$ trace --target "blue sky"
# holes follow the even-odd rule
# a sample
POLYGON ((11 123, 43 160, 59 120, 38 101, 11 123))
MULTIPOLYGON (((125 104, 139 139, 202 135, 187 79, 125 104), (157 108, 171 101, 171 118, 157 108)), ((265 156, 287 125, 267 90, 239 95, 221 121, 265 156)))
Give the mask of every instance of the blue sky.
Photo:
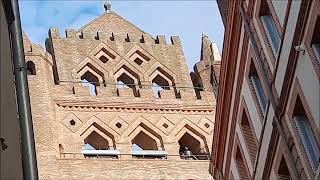
MULTIPOLYGON (((138 27, 147 32, 153 36, 160 35, 165 35, 168 43, 171 35, 178 35, 181 39, 187 63, 190 70, 192 70, 194 64, 199 60, 201 44, 201 36, 202 32, 208 35, 211 40, 217 43, 220 53, 223 45, 223 37, 224 29, 217 5, 215 0, 207 1, 126 1, 121 1, 108 1, 113 5, 111 9, 134 24, 138 27)), ((99 1, 51 0, 19 0, 22 25, 23 30, 26 32, 33 43, 44 44, 44 42, 50 27, 56 27, 60 29, 60 34, 64 37, 64 30, 68 28, 73 28, 78 29, 92 20, 96 17, 104 13, 103 5, 104 1, 99 1)))

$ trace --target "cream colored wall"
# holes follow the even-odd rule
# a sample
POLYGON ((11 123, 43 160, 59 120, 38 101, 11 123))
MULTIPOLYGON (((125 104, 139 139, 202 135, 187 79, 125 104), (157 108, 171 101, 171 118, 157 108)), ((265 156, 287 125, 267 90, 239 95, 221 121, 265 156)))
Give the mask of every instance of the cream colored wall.
POLYGON ((285 15, 288 3, 288 0, 272 0, 272 2, 273 6, 278 18, 281 25, 283 28, 285 17, 285 15))
POLYGON ((288 21, 286 29, 286 33, 284 35, 283 45, 280 56, 278 66, 279 72, 278 70, 276 75, 275 82, 275 86, 277 93, 279 96, 281 92, 285 74, 285 69, 287 69, 287 65, 289 60, 288 58, 290 53, 291 48, 295 30, 301 2, 300 0, 293 0, 291 6, 288 21))
POLYGON ((269 180, 273 180, 278 179, 278 178, 274 170, 275 169, 271 169, 269 180))
MULTIPOLYGON (((320 125, 319 109, 320 105, 319 103, 320 95, 319 96, 320 89, 320 85, 319 80, 312 64, 312 60, 307 52, 305 54, 299 53, 298 60, 294 77, 298 79, 303 95, 306 99, 307 104, 313 118, 318 129, 320 125)), ((290 117, 286 113, 285 118, 288 127, 291 134, 293 134, 293 139, 296 144, 300 144, 298 137, 295 130, 291 125, 292 121, 292 117, 290 117)), ((303 150, 300 146, 295 146, 298 147, 297 153, 301 159, 303 159, 304 155, 303 150)), ((292 93, 294 86, 292 86, 289 98, 288 99, 288 103, 293 101, 292 93)), ((308 162, 301 160, 301 162, 304 169, 308 169, 308 162)), ((310 179, 314 176, 310 173, 306 173, 308 178, 310 179)), ((287 106, 286 112, 291 111, 291 107, 287 106)), ((292 82, 295 83, 295 81, 292 82)))
POLYGON ((273 126, 272 124, 274 115, 274 111, 272 107, 271 106, 268 110, 267 115, 265 126, 264 134, 262 138, 263 138, 261 142, 259 156, 257 160, 258 163, 257 164, 255 177, 253 177, 257 180, 263 179, 262 175, 263 175, 264 168, 266 161, 268 148, 269 148, 271 137, 273 126))
POLYGON ((319 111, 320 103, 320 96, 319 91, 320 93, 320 87, 319 78, 316 73, 311 61, 314 61, 310 57, 308 53, 306 52, 304 56, 303 53, 299 53, 299 56, 296 68, 295 77, 297 77, 299 81, 302 90, 307 102, 309 108, 311 112, 312 116, 316 122, 314 123, 316 124, 318 129, 320 129, 320 115, 319 111))
MULTIPOLYGON (((231 102, 231 106, 229 111, 229 115, 227 133, 225 150, 224 155, 223 172, 225 172, 227 156, 229 147, 228 144, 229 146, 230 137, 229 137, 231 126, 231 122, 233 121, 232 117, 235 101, 235 90, 233 90, 232 93, 231 102)), ((244 27, 242 24, 241 29, 240 38, 240 42, 237 55, 237 62, 236 66, 235 79, 233 83, 233 89, 236 89, 237 85, 239 71, 240 61, 243 43, 244 33, 244 27)), ((233 141, 234 141, 234 139, 230 140, 233 141)), ((240 80, 239 82, 241 82, 240 80)))
POLYGON ((248 108, 249 114, 254 130, 255 134, 257 139, 260 139, 261 134, 261 130, 262 126, 260 118, 254 100, 252 96, 252 94, 249 87, 247 79, 244 79, 243 81, 242 94, 246 104, 248 108), (254 108, 249 108, 252 107, 254 108))

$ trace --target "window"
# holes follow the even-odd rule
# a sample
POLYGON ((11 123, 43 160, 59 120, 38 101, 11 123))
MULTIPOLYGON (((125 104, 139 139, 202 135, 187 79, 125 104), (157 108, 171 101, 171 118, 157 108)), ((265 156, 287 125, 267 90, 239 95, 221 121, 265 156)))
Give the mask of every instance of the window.
POLYGON ((266 0, 262 0, 259 14, 263 25, 263 27, 266 33, 268 41, 270 42, 273 53, 275 56, 278 52, 280 43, 280 36, 273 18, 270 12, 270 10, 266 0))
POLYGON ((251 64, 249 76, 250 83, 253 89, 254 93, 259 105, 260 111, 264 114, 266 107, 266 99, 261 82, 257 72, 253 63, 253 61, 252 60, 251 64))
POLYGON ((181 159, 196 160, 203 160, 208 159, 207 153, 206 151, 199 141, 189 133, 187 131, 178 141, 180 147, 179 150, 180 157, 181 159))
POLYGON ((259 76, 255 76, 253 75, 249 77, 251 78, 250 79, 253 85, 254 89, 255 93, 256 92, 260 108, 261 108, 262 112, 266 111, 265 110, 266 105, 266 101, 264 95, 262 86, 258 77, 259 76))
POLYGON ((117 88, 120 89, 130 89, 131 87, 132 91, 132 92, 135 97, 139 97, 140 95, 139 96, 139 91, 137 89, 134 79, 133 79, 128 75, 125 73, 122 74, 122 75, 117 78, 117 88))
POLYGON ((311 166, 314 171, 318 168, 320 157, 320 151, 314 134, 311 125, 303 107, 302 103, 299 97, 298 96, 294 112, 293 119, 297 127, 298 132, 300 137, 300 140, 306 153, 309 160, 311 166))
POLYGON ((316 61, 319 66, 320 64, 320 16, 318 16, 317 19, 314 32, 313 33, 311 44, 311 46, 315 53, 316 57, 316 61))
POLYGON ((235 159, 237 168, 240 178, 240 179, 244 179, 249 180, 250 178, 249 174, 248 173, 246 165, 239 147, 237 147, 237 149, 235 159))
POLYGON ((35 65, 32 61, 28 61, 26 64, 27 68, 27 74, 30 75, 36 75, 36 70, 35 65))
POLYGON ((317 169, 319 162, 320 155, 320 151, 313 133, 309 122, 306 116, 299 115, 295 115, 297 116, 294 116, 294 120, 296 123, 298 130, 300 136, 305 149, 309 160, 313 169, 317 169))
POLYGON ((93 131, 89 136, 84 139, 85 149, 88 150, 108 150, 110 149, 108 140, 107 140, 98 133, 95 131, 93 131))
POLYGON ((280 37, 278 32, 273 21, 271 16, 269 15, 263 15, 265 16, 261 16, 261 19, 265 29, 267 33, 268 40, 271 42, 271 46, 274 54, 278 54, 277 53, 279 49, 280 41, 280 37))
POLYGON ((256 160, 257 148, 257 143, 253 129, 252 129, 246 112, 244 108, 240 125, 245 142, 248 149, 249 154, 252 164, 254 164, 256 160))
MULTIPOLYGON (((96 87, 97 85, 98 79, 93 81, 89 81, 85 78, 84 77, 80 78, 82 79, 81 83, 83 87, 87 87, 88 85, 89 89, 89 92, 90 96, 95 96, 97 95, 97 91, 96 87)), ((88 72, 90 73, 89 70, 88 72)))
POLYGON ((291 178, 290 173, 289 171, 285 160, 283 156, 281 159, 281 160, 278 171, 278 176, 279 180, 290 180, 291 178))
POLYGON ((320 43, 318 44, 312 44, 312 47, 316 55, 316 60, 317 64, 320 64, 320 43))

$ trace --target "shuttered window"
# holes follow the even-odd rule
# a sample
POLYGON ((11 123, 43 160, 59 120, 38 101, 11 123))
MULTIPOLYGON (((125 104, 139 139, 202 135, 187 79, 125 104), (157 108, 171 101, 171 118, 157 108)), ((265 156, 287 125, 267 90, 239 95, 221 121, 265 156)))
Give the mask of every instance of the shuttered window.
POLYGON ((253 87, 256 94, 259 105, 262 113, 264 114, 266 106, 266 101, 262 86, 259 78, 257 75, 250 75, 250 79, 253 87))
POLYGON ((290 173, 289 171, 285 160, 283 156, 281 159, 281 160, 278 171, 278 179, 281 180, 290 180, 291 178, 290 173))
POLYGON ((319 66, 320 64, 320 44, 312 44, 312 47, 316 55, 316 61, 319 66))
POLYGON ((305 109, 299 96, 298 96, 295 104, 294 111, 292 118, 296 128, 296 132, 298 133, 298 137, 303 150, 310 165, 313 171, 316 171, 319 165, 320 157, 320 148, 316 140, 315 134, 311 126, 310 121, 307 116, 305 109))
POLYGON ((293 118, 297 126, 298 131, 300 136, 301 141, 303 145, 307 155, 310 163, 313 170, 316 170, 319 164, 320 156, 320 152, 319 147, 316 140, 314 135, 310 124, 309 121, 306 116, 301 115, 297 115, 293 117, 293 118))
POLYGON ((264 15, 260 17, 262 21, 263 25, 264 28, 267 34, 267 39, 268 37, 269 42, 271 42, 271 45, 273 53, 276 54, 278 53, 280 42, 280 37, 275 25, 275 24, 271 16, 272 15, 264 15))
POLYGON ((239 175, 241 180, 249 180, 250 178, 249 174, 247 170, 245 162, 238 146, 235 159, 237 168, 238 170, 239 175))
POLYGON ((242 119, 240 124, 241 128, 244 138, 245 142, 249 152, 250 157, 252 164, 255 164, 256 157, 257 151, 257 143, 253 129, 251 128, 249 120, 247 115, 245 111, 245 109, 243 112, 242 119))

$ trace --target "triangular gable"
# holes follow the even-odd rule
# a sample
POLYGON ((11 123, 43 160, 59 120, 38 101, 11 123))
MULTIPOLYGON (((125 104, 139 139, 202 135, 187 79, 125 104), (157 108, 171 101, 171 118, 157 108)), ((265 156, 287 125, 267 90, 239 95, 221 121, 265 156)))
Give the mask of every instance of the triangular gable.
POLYGON ((117 34, 129 34, 141 36, 142 35, 146 35, 152 38, 154 38, 153 37, 122 17, 115 13, 111 11, 103 14, 79 29, 78 32, 83 31, 97 32, 99 31, 112 33, 117 34))

